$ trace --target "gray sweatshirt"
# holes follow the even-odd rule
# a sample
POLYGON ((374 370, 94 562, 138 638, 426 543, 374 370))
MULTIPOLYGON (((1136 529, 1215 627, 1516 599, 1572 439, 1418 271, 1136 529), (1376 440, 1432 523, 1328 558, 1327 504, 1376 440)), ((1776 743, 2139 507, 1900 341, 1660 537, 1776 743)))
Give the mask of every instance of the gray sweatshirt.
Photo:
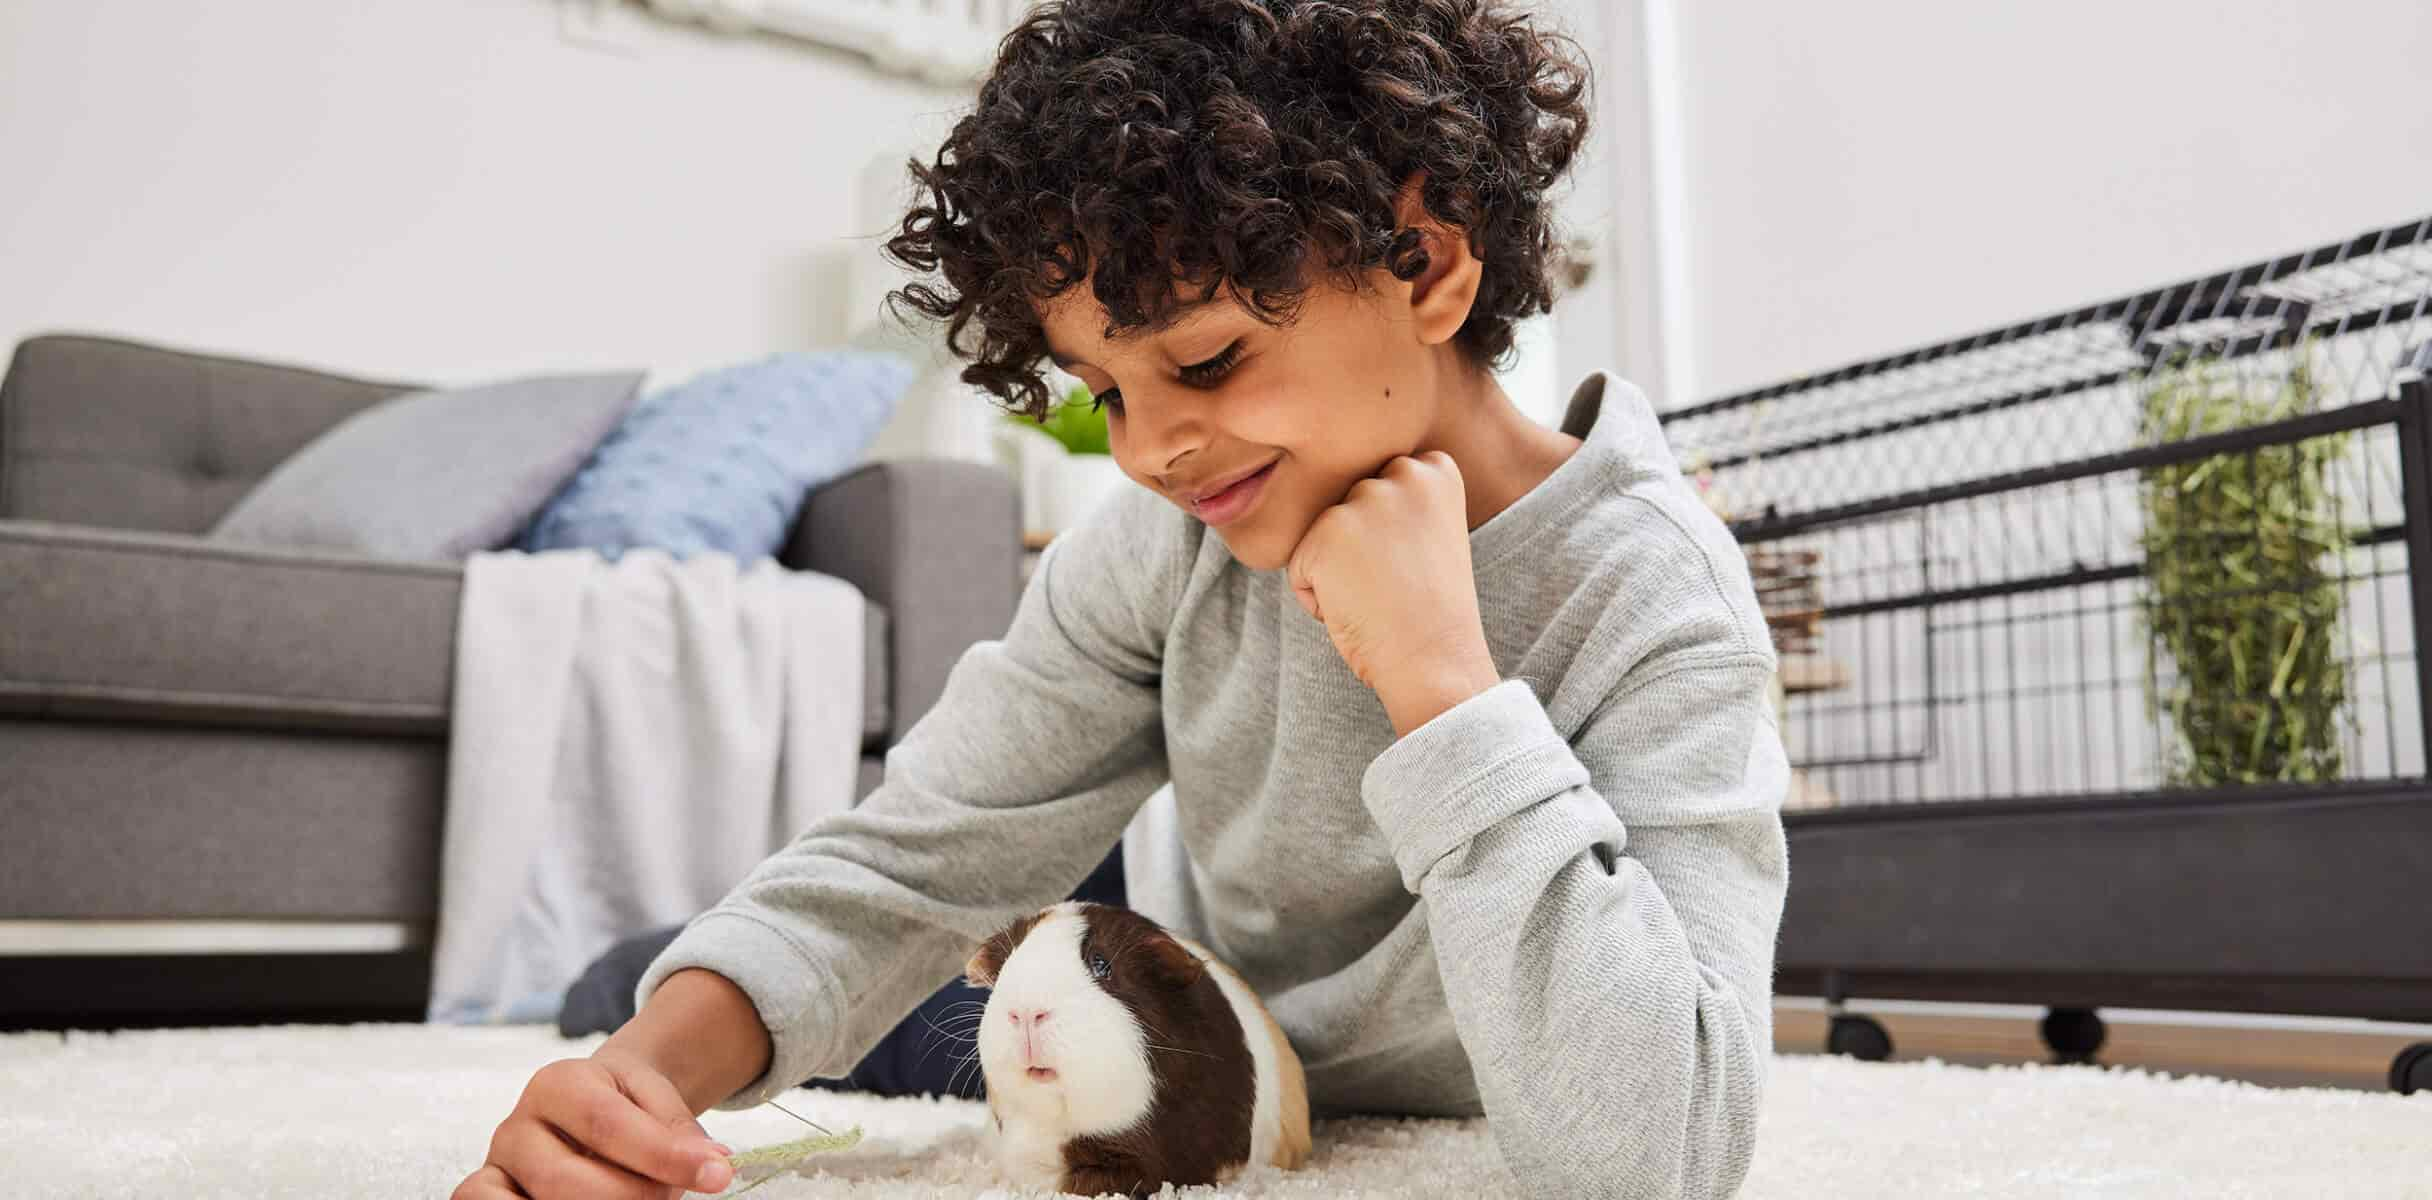
POLYGON ((1787 876, 1781 805, 1789 773, 1768 697, 1774 657, 1741 552, 1682 480, 1644 396, 1627 382, 1597 374, 1576 390, 1564 427, 1586 442, 1544 482, 1470 534, 1482 619, 1503 682, 1401 738, 1276 572, 1246 570, 1191 516, 1133 488, 1045 551, 1006 636, 965 653, 936 706, 888 756, 884 784, 854 810, 813 827, 690 925, 644 976, 642 997, 678 968, 710 968, 749 994, 775 1043, 771 1071, 726 1104, 745 1107, 811 1076, 840 1076, 1010 917, 1063 898, 1116 843, 1142 802, 1170 779, 1188 865, 1184 880, 1196 936, 1258 988, 1303 1058, 1318 1110, 1484 1116, 1523 1195, 1722 1196, 1735 1191, 1750 1162, 1771 1038, 1770 977, 1787 876))

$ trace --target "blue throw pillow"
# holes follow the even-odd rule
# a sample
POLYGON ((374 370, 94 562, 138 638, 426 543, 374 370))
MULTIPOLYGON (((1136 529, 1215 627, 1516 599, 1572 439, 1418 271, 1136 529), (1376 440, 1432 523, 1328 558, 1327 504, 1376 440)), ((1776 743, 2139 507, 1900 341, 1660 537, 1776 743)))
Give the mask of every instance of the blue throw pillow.
POLYGON ((644 399, 539 514, 517 545, 528 552, 588 547, 612 559, 633 548, 659 548, 676 556, 719 551, 747 563, 779 551, 808 492, 855 465, 914 378, 910 364, 889 354, 837 351, 777 354, 753 363, 711 371, 644 399))

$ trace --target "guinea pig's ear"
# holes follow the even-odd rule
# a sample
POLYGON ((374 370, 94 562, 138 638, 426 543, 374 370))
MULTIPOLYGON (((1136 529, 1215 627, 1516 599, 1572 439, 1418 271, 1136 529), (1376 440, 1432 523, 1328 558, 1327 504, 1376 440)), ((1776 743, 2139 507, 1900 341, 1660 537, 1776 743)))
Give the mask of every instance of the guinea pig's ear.
POLYGON ((966 963, 964 977, 971 986, 984 989, 993 988, 997 973, 1001 969, 1009 951, 1003 935, 999 934, 982 943, 966 963))
POLYGON ((985 989, 993 988, 998 975, 1017 943, 1011 928, 998 933, 982 943, 967 962, 964 973, 966 979, 972 986, 985 989))
POLYGON ((1205 974, 1205 964, 1197 955, 1172 937, 1161 934, 1150 938, 1135 952, 1138 971, 1152 983, 1168 990, 1181 991, 1198 982, 1205 974))
POLYGON ((981 944, 966 964, 965 977, 973 987, 992 988, 1005 963, 1040 918, 1036 913, 1016 920, 981 944))

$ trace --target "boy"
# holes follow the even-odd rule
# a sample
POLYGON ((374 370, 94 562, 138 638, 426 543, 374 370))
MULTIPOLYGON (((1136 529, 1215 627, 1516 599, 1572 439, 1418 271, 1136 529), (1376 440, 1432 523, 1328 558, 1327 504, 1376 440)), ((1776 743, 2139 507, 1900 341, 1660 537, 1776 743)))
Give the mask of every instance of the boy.
POLYGON ((1581 384, 1560 432, 1522 416, 1488 373, 1518 320, 1550 304, 1548 190, 1584 136, 1586 75, 1567 42, 1493 0, 1068 0, 1043 6, 1008 38, 972 112, 916 176, 924 191, 889 250, 939 280, 898 294, 946 328, 972 382, 1035 412, 1048 402, 1040 362, 1051 359, 1093 389, 1133 489, 1047 550, 1005 638, 967 651, 937 706, 889 756, 885 783, 861 807, 812 829, 690 926, 644 976, 641 1011, 592 1055, 541 1070, 457 1196, 660 1195, 726 1186, 731 1172, 692 1118, 849 1070, 1007 918, 1061 898, 1115 845, 1140 804, 1170 779, 1189 870, 1152 885, 1185 897, 1195 936, 1256 985, 1299 1050, 1319 1110, 1486 1115, 1521 1195, 1728 1195, 1747 1171, 1770 1037, 1770 973, 1787 872, 1779 809, 1788 771, 1766 696, 1774 656, 1738 549, 1682 483, 1643 397, 1603 375, 1581 384))

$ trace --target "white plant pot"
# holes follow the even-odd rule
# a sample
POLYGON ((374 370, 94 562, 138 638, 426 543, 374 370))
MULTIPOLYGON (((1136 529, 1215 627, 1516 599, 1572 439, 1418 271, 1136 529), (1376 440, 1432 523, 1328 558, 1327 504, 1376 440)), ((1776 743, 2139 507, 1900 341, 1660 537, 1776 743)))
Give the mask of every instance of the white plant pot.
POLYGON ((1025 531, 1056 534, 1079 523, 1091 510, 1129 482, 1110 455, 1073 455, 1046 433, 1007 424, 999 435, 998 450, 1005 467, 1016 477, 1020 490, 1025 531))
POLYGON ((1060 532, 1080 524, 1086 516, 1109 496, 1129 483, 1111 455, 1076 455, 1068 452, 1052 462, 1045 479, 1045 497, 1042 502, 1043 529, 1052 532, 1060 532))

